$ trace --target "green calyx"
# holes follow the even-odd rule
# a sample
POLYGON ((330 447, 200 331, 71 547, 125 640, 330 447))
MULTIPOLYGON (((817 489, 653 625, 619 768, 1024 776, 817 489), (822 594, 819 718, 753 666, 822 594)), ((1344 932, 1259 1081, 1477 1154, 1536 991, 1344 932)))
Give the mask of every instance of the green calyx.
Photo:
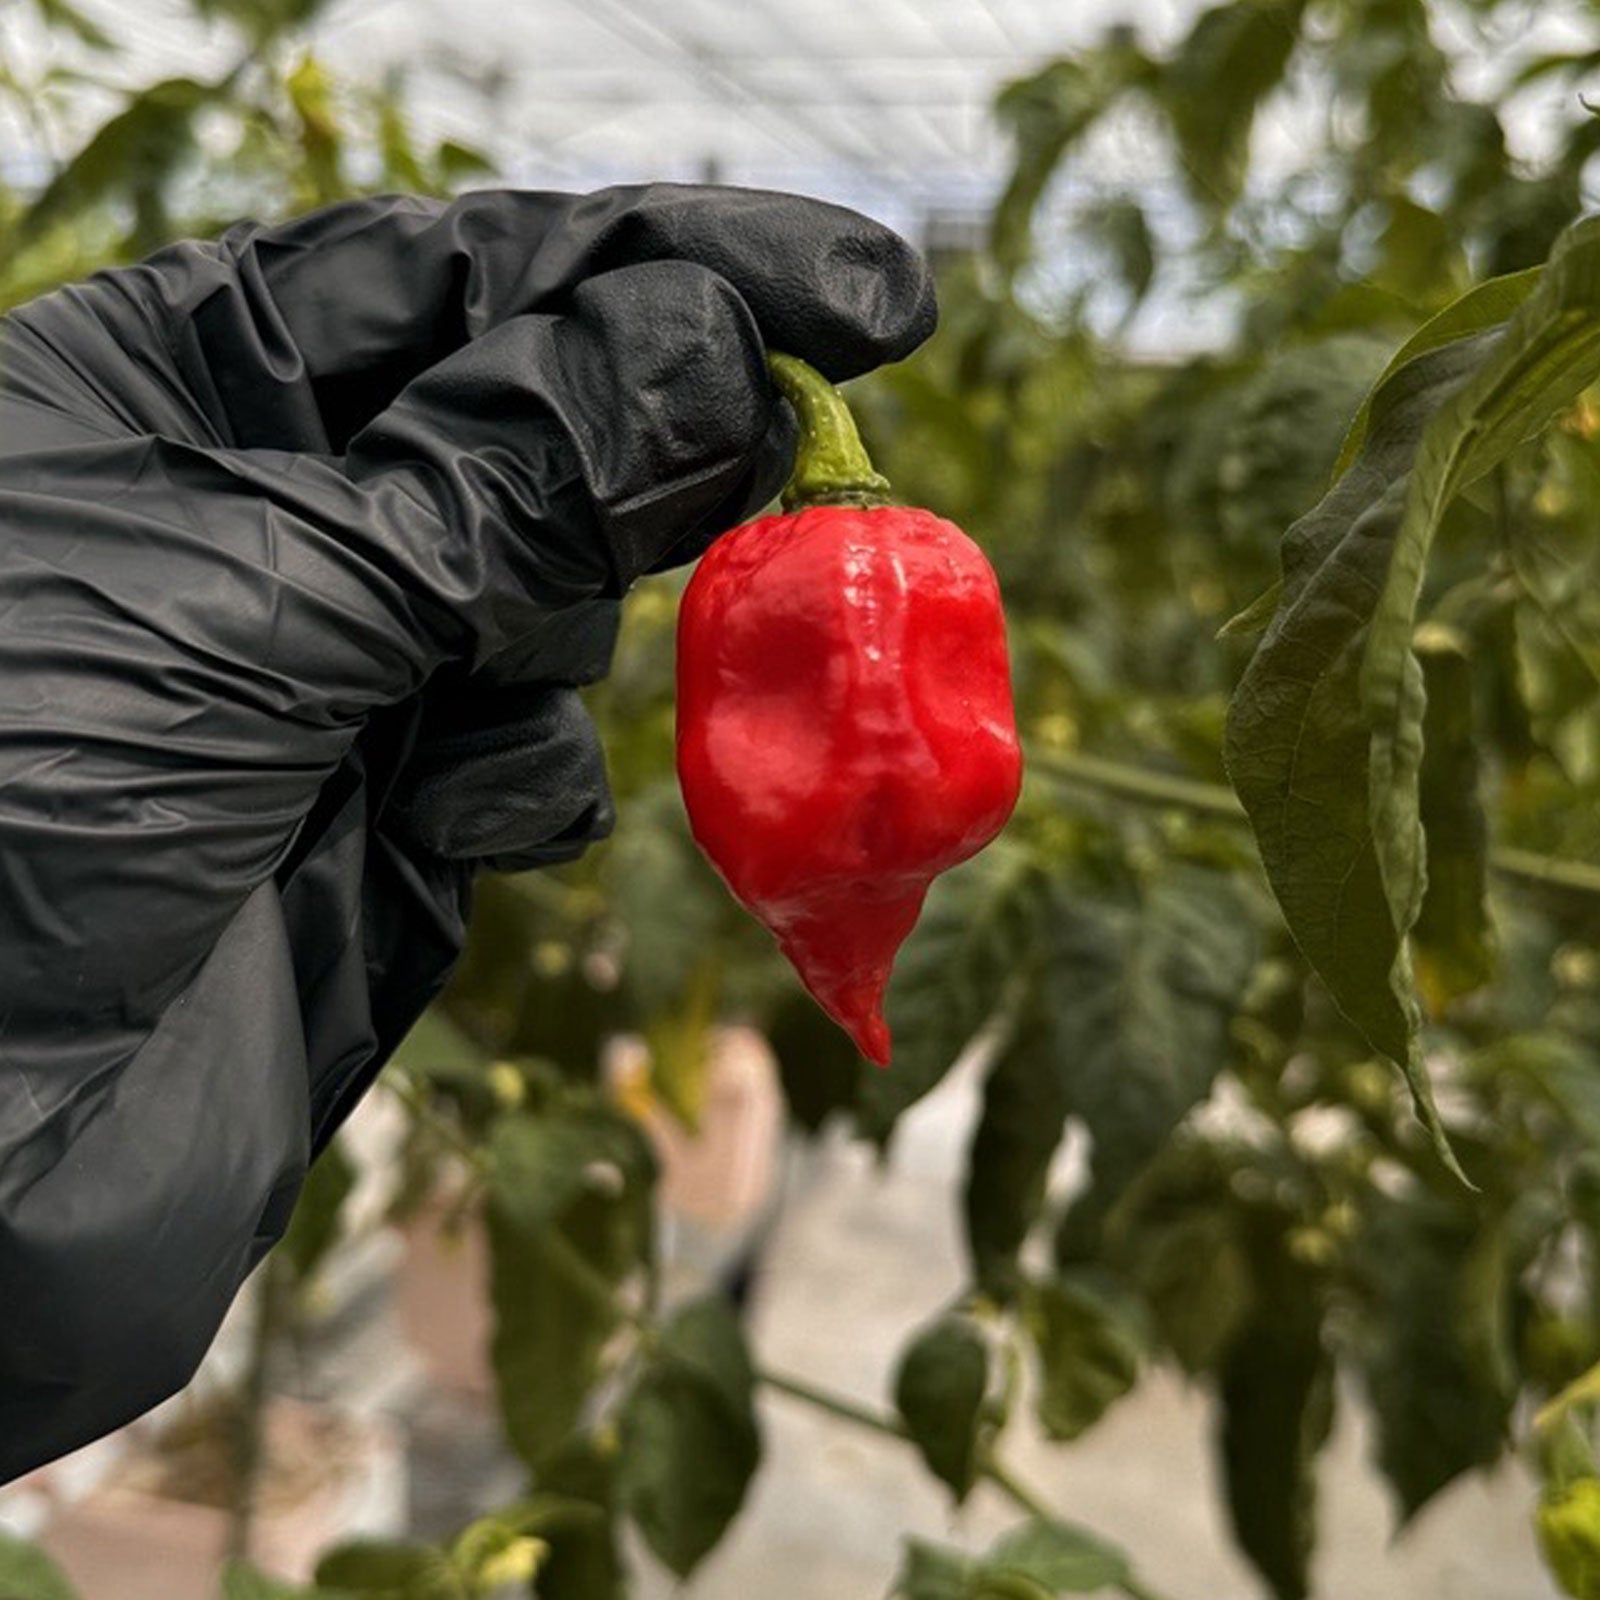
POLYGON ((800 432, 793 471, 781 498, 787 512, 818 505, 882 506, 890 503, 888 480, 874 470, 842 394, 812 367, 795 357, 774 352, 767 356, 772 377, 797 414, 800 432))

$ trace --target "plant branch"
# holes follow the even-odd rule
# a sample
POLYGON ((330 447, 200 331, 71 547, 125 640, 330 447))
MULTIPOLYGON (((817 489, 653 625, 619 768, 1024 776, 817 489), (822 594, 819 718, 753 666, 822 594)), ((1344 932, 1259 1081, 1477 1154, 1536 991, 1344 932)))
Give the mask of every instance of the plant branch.
MULTIPOLYGON (((889 1438, 910 1443, 910 1433, 896 1418, 797 1378, 763 1368, 755 1372, 756 1383, 803 1402, 825 1414, 889 1438)), ((992 1452, 985 1452, 978 1473, 1030 1518, 1048 1522, 1057 1520, 1054 1512, 1038 1493, 1025 1484, 992 1452)), ((1161 1600, 1158 1596, 1130 1577, 1115 1585, 1127 1600, 1161 1600)))
MULTIPOLYGON (((1225 786, 1163 773, 1099 757, 1076 753, 1041 753, 1029 751, 1028 764, 1034 770, 1061 781, 1148 804, 1170 806, 1237 823, 1245 822, 1244 810, 1234 794, 1225 786)), ((1498 876, 1526 884, 1600 896, 1600 867, 1510 847, 1495 847, 1490 853, 1490 867, 1498 876)))

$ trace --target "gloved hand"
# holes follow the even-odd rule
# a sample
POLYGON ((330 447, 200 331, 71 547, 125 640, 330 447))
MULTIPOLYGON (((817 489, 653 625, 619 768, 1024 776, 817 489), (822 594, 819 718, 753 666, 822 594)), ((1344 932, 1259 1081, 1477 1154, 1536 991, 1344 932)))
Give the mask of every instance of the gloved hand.
POLYGON ((611 822, 601 754, 574 690, 606 670, 620 597, 640 574, 688 559, 774 494, 790 464, 792 419, 765 374, 764 346, 790 350, 839 380, 906 354, 930 332, 935 312, 926 269, 897 236, 851 212, 787 196, 661 185, 578 197, 489 191, 448 204, 393 198, 335 206, 276 229, 245 225, 36 301, 0 321, 0 1483, 123 1422, 187 1382, 244 1275, 285 1226, 307 1164, 441 983, 459 949, 474 864, 530 865, 573 856, 611 822))

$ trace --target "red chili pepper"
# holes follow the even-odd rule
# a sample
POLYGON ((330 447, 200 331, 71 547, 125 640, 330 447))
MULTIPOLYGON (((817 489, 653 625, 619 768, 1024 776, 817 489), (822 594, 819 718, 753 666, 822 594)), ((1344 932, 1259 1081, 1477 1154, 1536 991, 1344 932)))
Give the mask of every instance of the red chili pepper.
POLYGON ((887 1064, 891 1045, 881 1003, 896 952, 915 924, 931 879, 980 850, 1003 827, 1018 797, 1021 769, 998 584, 985 555, 959 528, 927 511, 889 503, 887 482, 872 470, 842 397, 815 371, 792 357, 772 355, 772 373, 801 420, 800 443, 782 514, 759 519, 722 535, 703 557, 684 594, 678 627, 677 765, 693 835, 738 899, 774 934, 810 992, 871 1060, 887 1064))

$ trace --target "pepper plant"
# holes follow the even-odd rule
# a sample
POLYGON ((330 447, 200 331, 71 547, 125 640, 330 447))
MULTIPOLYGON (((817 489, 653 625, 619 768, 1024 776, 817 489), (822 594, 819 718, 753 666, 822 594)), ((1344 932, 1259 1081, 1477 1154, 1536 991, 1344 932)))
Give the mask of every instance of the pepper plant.
MULTIPOLYGON (((692 847, 672 770, 675 579, 650 580, 629 601, 615 672, 591 694, 619 803, 617 837, 570 869, 483 882, 462 969, 385 1078, 411 1111, 404 1207, 444 1181, 490 1246, 495 1362, 507 1440, 528 1466, 528 1493, 439 1545, 360 1546, 328 1553, 318 1592, 412 1596, 482 1594, 511 1581, 548 1600, 606 1600, 629 1592, 617 1531, 629 1520, 668 1569, 691 1575, 736 1517, 760 1458, 759 1395, 796 1395, 920 1458, 958 1502, 982 1484, 1017 1507, 1017 1529, 981 1555, 914 1541, 884 1563, 900 1600, 1152 1592, 1130 1555, 1071 1523, 1006 1465, 1006 1434, 1022 1404, 1064 1446, 1089 1431, 1159 1363, 1177 1367, 1214 1397, 1218 1471, 1238 1543, 1277 1600, 1316 1593, 1316 1464, 1340 1405, 1364 1409, 1401 1526, 1456 1480, 1520 1451, 1546 1484, 1530 1533, 1568 1594, 1600 1593, 1600 1480, 1588 1428, 1600 1381, 1600 469, 1600 244, 1583 185, 1600 130, 1583 97, 1600 55, 1600 18, 1579 6, 1561 53, 1510 50, 1528 15, 1518 0, 1226 0, 1161 50, 1124 28, 1008 87, 996 108, 1016 153, 985 252, 943 262, 941 332, 916 358, 851 389, 874 458, 905 498, 959 522, 995 562, 1005 595, 1028 781, 1015 819, 995 845, 935 884, 888 993, 894 1069, 869 1068, 809 1000, 692 847), (650 1046, 652 1094, 690 1124, 703 1106, 707 1033, 721 1020, 753 1021, 772 1043, 794 1123, 811 1134, 836 1120, 893 1157, 897 1120, 962 1057, 980 1062, 984 1093, 961 1191, 971 1285, 954 1303, 911 1307, 894 1391, 869 1408, 764 1366, 727 1297, 661 1304, 650 1145, 601 1080, 606 1041, 625 1029, 650 1046), (1205 337, 1179 357, 1140 329, 1176 302, 1205 337), (1069 1128, 1086 1136, 1088 1176, 1064 1195, 1048 1179, 1069 1128), (1120 186, 1104 177, 1130 132, 1160 160, 1120 186), (1541 147, 1519 155, 1507 130, 1537 105, 1541 147)), ((387 184, 450 184, 463 158, 411 152, 398 112, 307 73, 294 32, 313 6, 205 6, 240 28, 250 61, 222 83, 141 93, 36 196, 7 196, 0 287, 12 299, 240 208, 287 209, 352 188, 349 140, 388 152, 387 184), (200 91, 247 135, 220 163, 191 138, 200 91)), ((67 1593, 34 1552, 0 1543, 0 1585, 28 1597, 67 1593)), ((311 1187, 301 1237, 335 1236, 342 1183, 311 1187)), ((237 1565, 225 1577, 229 1600, 301 1594, 237 1565)))

